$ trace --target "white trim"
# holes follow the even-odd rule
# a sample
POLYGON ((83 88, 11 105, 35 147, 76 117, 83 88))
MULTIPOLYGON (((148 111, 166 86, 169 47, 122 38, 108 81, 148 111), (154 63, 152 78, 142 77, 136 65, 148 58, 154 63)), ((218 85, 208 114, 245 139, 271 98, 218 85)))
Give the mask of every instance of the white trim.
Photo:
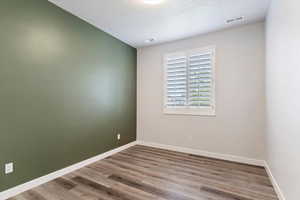
POLYGON ((154 143, 142 141, 137 141, 137 144, 158 148, 186 153, 196 155, 208 157, 218 159, 236 162, 246 164, 265 167, 265 162, 264 160, 260 160, 254 159, 238 156, 231 155, 227 154, 223 154, 205 151, 200 150, 196 149, 181 147, 169 145, 154 143))
POLYGON ((75 164, 49 174, 30 181, 12 188, 7 190, 0 193, 0 200, 8 199, 9 198, 31 189, 40 185, 48 182, 71 172, 79 169, 86 166, 112 155, 124 150, 137 144, 137 142, 135 141, 130 143, 101 154, 91 158, 75 164))
POLYGON ((210 152, 189 148, 161 144, 142 141, 135 141, 128 144, 96 156, 73 165, 41 177, 20 185, 7 190, 0 193, 0 200, 4 200, 12 197, 26 191, 57 178, 60 177, 98 161, 131 147, 137 145, 137 144, 147 146, 169 150, 175 151, 197 155, 209 157, 219 159, 236 162, 253 165, 265 167, 266 170, 269 176, 273 186, 278 196, 279 200, 286 200, 275 178, 272 174, 269 166, 266 161, 237 156, 210 152))
POLYGON ((186 115, 203 116, 214 117, 216 116, 215 109, 203 107, 204 108, 164 108, 164 114, 169 115, 186 115))
POLYGON ((152 147, 158 148, 175 151, 185 153, 208 157, 213 158, 230 161, 247 164, 251 165, 260 166, 265 168, 273 186, 279 199, 280 200, 286 200, 274 176, 273 176, 270 168, 266 161, 262 160, 253 159, 244 157, 217 153, 204 151, 190 148, 181 147, 170 145, 161 144, 149 142, 141 141, 137 141, 137 144, 152 147))
POLYGON ((265 168, 271 181, 274 188, 276 192, 279 199, 280 200, 286 200, 286 199, 283 194, 275 178, 272 173, 270 168, 267 162, 265 162, 265 168))

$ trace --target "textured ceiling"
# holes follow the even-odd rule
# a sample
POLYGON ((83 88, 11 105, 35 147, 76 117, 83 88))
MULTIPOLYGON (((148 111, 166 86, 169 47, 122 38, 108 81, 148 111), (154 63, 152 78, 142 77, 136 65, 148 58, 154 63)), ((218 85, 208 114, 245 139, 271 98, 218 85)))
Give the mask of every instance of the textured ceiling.
POLYGON ((135 47, 139 47, 161 43, 176 40, 226 28, 232 26, 243 24, 250 23, 264 19, 269 4, 269 0, 164 0, 160 5, 149 5, 144 3, 143 0, 53 0, 49 0, 62 8, 87 21, 104 31, 129 44, 135 47), (231 24, 226 24, 225 21, 231 18, 234 18, 242 16, 246 19, 243 21, 231 24), (155 42, 149 43, 144 42, 150 38, 154 38, 155 42))

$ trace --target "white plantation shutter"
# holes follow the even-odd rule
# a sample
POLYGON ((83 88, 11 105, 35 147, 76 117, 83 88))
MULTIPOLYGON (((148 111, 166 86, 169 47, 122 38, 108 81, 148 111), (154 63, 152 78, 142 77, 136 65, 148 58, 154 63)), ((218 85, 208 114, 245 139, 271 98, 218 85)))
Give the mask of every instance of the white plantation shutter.
POLYGON ((214 48, 207 48, 203 50, 194 50, 172 54, 165 55, 165 105, 164 109, 165 113, 174 114, 182 114, 205 115, 214 115, 215 111, 214 86, 214 48))
POLYGON ((166 62, 167 66, 167 97, 167 106, 170 107, 179 107, 184 106, 186 105, 187 95, 187 76, 188 72, 187 67, 187 57, 184 55, 180 55, 168 58, 167 58, 166 62))
POLYGON ((212 106, 212 81, 213 83, 212 76, 212 52, 206 52, 204 53, 200 53, 190 54, 189 57, 189 62, 188 69, 189 73, 188 77, 189 77, 188 83, 189 87, 189 92, 188 105, 190 106, 203 107, 207 107, 212 106))

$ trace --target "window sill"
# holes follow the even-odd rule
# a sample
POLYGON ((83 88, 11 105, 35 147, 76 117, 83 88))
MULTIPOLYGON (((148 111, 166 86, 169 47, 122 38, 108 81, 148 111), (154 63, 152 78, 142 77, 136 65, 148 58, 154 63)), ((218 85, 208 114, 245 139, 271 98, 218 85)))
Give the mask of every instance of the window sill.
POLYGON ((215 117, 216 115, 215 110, 210 108, 211 109, 204 109, 206 108, 200 109, 193 109, 171 108, 165 108, 163 112, 167 115, 183 115, 200 116, 204 116, 215 117))

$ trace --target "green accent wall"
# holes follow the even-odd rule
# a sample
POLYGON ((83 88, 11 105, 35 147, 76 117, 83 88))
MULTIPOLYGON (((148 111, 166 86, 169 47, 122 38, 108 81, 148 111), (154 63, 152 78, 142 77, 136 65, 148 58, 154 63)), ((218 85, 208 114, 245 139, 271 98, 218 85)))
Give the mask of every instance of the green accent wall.
POLYGON ((0 7, 0 192, 9 188, 55 171, 104 152, 136 140, 136 49, 131 47, 50 3, 46 0, 0 0, 0 7), (9 162, 14 162, 15 172, 8 175, 4 175, 4 165, 9 162), (121 132, 121 142, 117 141, 116 132, 121 132))

